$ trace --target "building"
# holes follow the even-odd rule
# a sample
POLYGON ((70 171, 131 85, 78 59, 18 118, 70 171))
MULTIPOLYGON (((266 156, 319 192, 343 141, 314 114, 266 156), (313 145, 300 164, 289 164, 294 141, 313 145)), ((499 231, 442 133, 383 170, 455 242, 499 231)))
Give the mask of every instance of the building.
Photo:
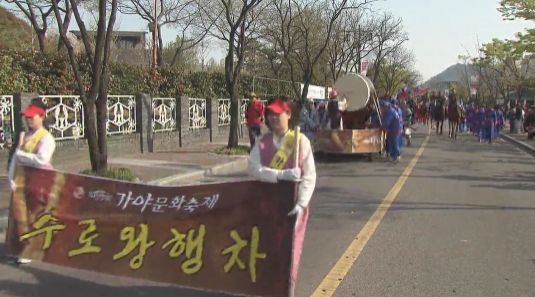
MULTIPOLYGON (((111 53, 113 60, 133 65, 146 66, 150 66, 150 50, 147 49, 147 40, 146 36, 147 32, 141 31, 116 31, 113 33, 114 47, 111 53)), ((79 40, 81 40, 81 35, 80 31, 74 31, 69 31, 79 40)), ((88 31, 88 35, 92 36, 96 36, 96 31, 88 31)))

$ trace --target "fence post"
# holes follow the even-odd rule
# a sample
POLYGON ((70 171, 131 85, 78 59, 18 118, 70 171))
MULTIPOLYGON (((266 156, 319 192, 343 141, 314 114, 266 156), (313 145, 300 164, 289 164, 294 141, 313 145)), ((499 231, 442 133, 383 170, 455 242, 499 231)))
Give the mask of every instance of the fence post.
POLYGON ((136 97, 136 118, 137 132, 139 133, 140 145, 140 153, 152 153, 153 151, 154 136, 153 127, 153 119, 152 96, 145 94, 137 94, 136 97))
POLYGON ((182 147, 185 145, 185 141, 188 136, 189 132, 189 98, 183 95, 177 97, 177 109, 176 107, 177 114, 176 119, 177 117, 177 128, 179 132, 179 146, 182 147))
POLYGON ((214 133, 217 133, 218 125, 218 116, 219 118, 218 111, 218 99, 211 98, 207 98, 206 100, 207 108, 207 126, 210 130, 209 131, 209 135, 210 143, 214 142, 214 133))

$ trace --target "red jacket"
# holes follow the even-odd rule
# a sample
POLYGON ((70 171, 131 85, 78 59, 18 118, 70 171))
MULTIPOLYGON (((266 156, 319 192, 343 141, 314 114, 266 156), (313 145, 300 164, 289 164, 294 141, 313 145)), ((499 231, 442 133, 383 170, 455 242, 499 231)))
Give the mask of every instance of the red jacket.
POLYGON ((250 127, 261 127, 262 125, 262 118, 264 115, 265 107, 262 101, 258 100, 253 100, 248 104, 246 112, 247 126, 250 127))

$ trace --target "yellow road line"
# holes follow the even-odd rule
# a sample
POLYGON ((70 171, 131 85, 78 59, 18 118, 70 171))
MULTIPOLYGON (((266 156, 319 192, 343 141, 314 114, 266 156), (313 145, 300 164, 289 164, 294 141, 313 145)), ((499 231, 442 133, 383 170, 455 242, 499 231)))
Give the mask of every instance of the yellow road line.
POLYGON ((409 163, 402 174, 365 225, 335 265, 312 294, 311 297, 320 297, 333 296, 335 292, 359 256, 371 237, 374 233, 404 185, 419 159, 422 155, 430 137, 430 129, 423 143, 415 155, 409 163))

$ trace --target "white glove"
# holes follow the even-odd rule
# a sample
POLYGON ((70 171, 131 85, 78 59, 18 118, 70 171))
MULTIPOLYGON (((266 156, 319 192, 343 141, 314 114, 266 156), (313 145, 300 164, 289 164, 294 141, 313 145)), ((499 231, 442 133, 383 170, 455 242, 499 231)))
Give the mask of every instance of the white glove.
POLYGON ((302 177, 301 169, 299 168, 295 168, 291 169, 287 169, 279 171, 278 176, 277 174, 277 179, 281 180, 290 181, 296 182, 301 181, 301 175, 302 177))
POLYGON ((301 205, 297 204, 296 204, 293 210, 289 213, 288 212, 288 216, 296 215, 299 216, 303 210, 303 207, 301 205))
POLYGON ((16 185, 13 180, 8 181, 10 182, 10 187, 12 191, 15 191, 16 189, 16 185))

